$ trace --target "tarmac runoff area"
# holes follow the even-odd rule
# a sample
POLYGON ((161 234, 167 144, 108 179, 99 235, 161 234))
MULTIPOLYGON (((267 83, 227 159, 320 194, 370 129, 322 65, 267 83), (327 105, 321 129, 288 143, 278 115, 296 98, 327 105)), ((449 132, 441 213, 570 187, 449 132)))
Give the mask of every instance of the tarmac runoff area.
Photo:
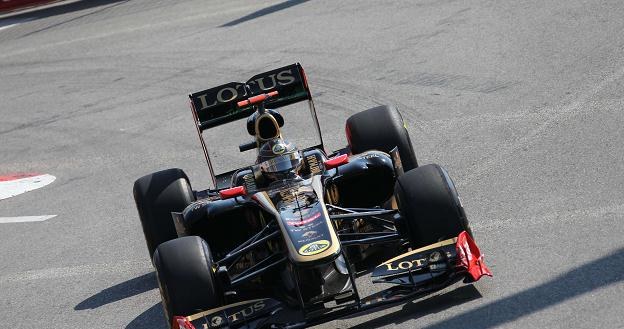
MULTIPOLYGON (((39 183, 51 181, 43 187, 29 190, 16 181, 37 176, 0 181, 0 211, 0 316, 13 320, 12 328, 60 328, 77 327, 166 329, 155 278, 144 243, 131 192, 134 179, 163 168, 180 167, 186 171, 195 190, 208 187, 207 170, 185 98, 190 93, 299 61, 307 72, 328 149, 345 146, 344 122, 350 114, 381 104, 395 104, 401 109, 420 163, 438 163, 447 168, 459 190, 478 243, 494 276, 471 286, 457 285, 431 296, 391 308, 317 326, 329 328, 624 328, 624 239, 624 133, 624 5, 621 1, 575 0, 554 2, 480 1, 311 1, 98 0, 67 3, 0 18, 0 173, 43 173, 39 183)), ((362 296, 378 289, 364 276, 357 282, 362 296)), ((235 160, 236 149, 214 161, 223 166, 235 160)), ((286 122, 293 130, 306 131, 298 122, 286 122)))

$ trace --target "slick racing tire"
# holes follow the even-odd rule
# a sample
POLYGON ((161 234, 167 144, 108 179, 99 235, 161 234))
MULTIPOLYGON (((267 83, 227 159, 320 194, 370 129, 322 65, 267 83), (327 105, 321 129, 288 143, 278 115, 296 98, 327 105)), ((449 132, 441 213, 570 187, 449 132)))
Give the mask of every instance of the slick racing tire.
POLYGON ((221 305, 221 299, 218 294, 218 290, 212 269, 213 263, 209 247, 204 240, 196 236, 187 236, 162 243, 155 251, 153 261, 156 270, 164 311, 167 318, 167 322, 171 325, 174 316, 187 316, 217 307, 221 305))
POLYGON ((385 105, 369 109, 355 114, 348 118, 346 125, 346 133, 350 149, 353 154, 361 153, 373 149, 385 152, 391 151, 394 147, 398 147, 399 152, 403 168, 405 172, 414 168, 418 167, 416 156, 407 130, 400 113, 395 107, 390 107, 385 105))
POLYGON ((135 181, 133 191, 134 197, 141 222, 149 253, 151 260, 155 250, 159 244, 177 238, 177 234, 171 212, 182 212, 188 205, 192 203, 195 199, 186 174, 180 169, 169 169, 147 175, 135 181))
POLYGON ((435 164, 429 164, 411 170, 398 178, 395 187, 395 194, 400 212, 403 218, 405 228, 412 248, 418 248, 458 236, 462 231, 466 231, 472 236, 466 216, 455 187, 446 170, 435 164))

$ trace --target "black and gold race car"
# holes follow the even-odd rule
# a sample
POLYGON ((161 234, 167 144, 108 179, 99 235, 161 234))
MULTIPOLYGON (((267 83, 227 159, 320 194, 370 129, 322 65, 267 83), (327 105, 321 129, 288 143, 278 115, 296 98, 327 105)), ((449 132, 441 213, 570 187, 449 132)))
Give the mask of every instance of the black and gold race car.
POLYGON ((191 108, 213 185, 205 190, 192 191, 187 175, 181 169, 169 169, 144 176, 134 183, 134 196, 149 252, 156 270, 166 318, 172 328, 300 328, 422 296, 460 281, 473 282, 490 273, 474 240, 458 194, 447 172, 436 164, 419 166, 406 128, 399 112, 394 107, 380 106, 352 115, 346 122, 347 147, 330 153, 324 147, 314 105, 304 71, 299 63, 256 75, 245 83, 233 82, 189 95, 191 108), (368 274, 374 283, 394 284, 369 296, 361 296, 355 279, 368 274), (248 142, 235 138, 240 130, 247 136, 248 142), (313 132, 314 137, 293 137, 303 132, 313 132), (310 126, 302 126, 307 115, 310 126))

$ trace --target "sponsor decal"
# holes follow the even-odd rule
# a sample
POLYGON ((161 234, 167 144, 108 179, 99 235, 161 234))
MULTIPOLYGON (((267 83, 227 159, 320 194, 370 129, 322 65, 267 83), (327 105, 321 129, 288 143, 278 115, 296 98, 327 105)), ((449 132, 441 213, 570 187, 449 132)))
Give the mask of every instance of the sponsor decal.
POLYGON ((426 268, 431 272, 443 272, 449 270, 450 262, 455 256, 453 253, 455 247, 448 243, 453 243, 454 239, 450 239, 438 243, 415 250, 417 252, 412 251, 394 258, 379 265, 374 269, 372 277, 392 275, 410 271, 417 271, 426 268), (427 252, 432 248, 438 248, 440 249, 427 252))
POLYGON ((318 159, 315 155, 308 155, 306 158, 307 163, 310 170, 310 173, 313 175, 319 174, 322 172, 321 171, 318 159))
POLYGON ((214 316, 210 321, 210 325, 216 327, 217 327, 223 324, 224 321, 222 317, 220 316, 214 316))
POLYGON ((314 225, 310 225, 310 227, 304 227, 300 229, 295 229, 290 231, 293 232, 301 232, 299 238, 296 238, 297 246, 301 246, 307 243, 317 241, 324 238, 326 236, 323 234, 319 234, 319 232, 311 229, 314 225))
POLYGON ((382 265, 386 266, 386 270, 391 271, 403 271, 412 269, 416 269, 422 267, 427 264, 426 263, 427 260, 428 259, 424 258, 420 259, 399 261, 388 263, 382 265))
POLYGON ((308 231, 302 234, 303 239, 304 238, 307 238, 317 235, 318 232, 314 231, 308 231))
MULTIPOLYGON (((248 92, 245 84, 241 83, 232 83, 216 91, 210 89, 210 93, 205 93, 194 96, 199 102, 199 106, 198 110, 203 110, 219 104, 226 103, 248 96, 248 92)), ((279 86, 286 86, 294 83, 296 79, 291 68, 280 72, 263 77, 247 82, 247 84, 253 91, 264 92, 271 90, 279 86)))
POLYGON ((266 305, 264 301, 259 301, 255 303, 245 308, 244 308, 240 311, 232 314, 228 316, 228 321, 233 322, 244 319, 244 318, 248 318, 252 316, 256 313, 264 309, 266 305))
POLYGON ((321 217, 321 214, 322 213, 318 212, 313 215, 309 217, 305 218, 299 217, 291 217, 286 219, 286 224, 290 226, 294 226, 297 227, 302 226, 311 222, 321 217))
POLYGON ((283 204, 289 204, 295 202, 295 197, 297 197, 299 202, 304 206, 308 204, 306 201, 307 198, 306 198, 305 194, 299 192, 297 188, 288 188, 290 189, 286 189, 279 191, 279 195, 282 200, 283 204))
POLYGON ((300 248, 299 251, 300 254, 306 256, 314 255, 320 253, 329 248, 331 244, 330 241, 326 240, 320 240, 305 245, 300 248))
POLYGON ((372 153, 368 153, 361 157, 363 159, 367 159, 378 158, 381 156, 377 153, 371 152, 372 153))
MULTIPOLYGON (((208 314, 204 319, 205 322, 201 324, 201 329, 210 329, 223 328, 243 320, 252 318, 267 307, 266 300, 259 300, 252 304, 243 305, 243 308, 232 307, 235 312, 229 314, 230 310, 225 309, 220 315, 212 315, 208 314)), ((192 318, 196 316, 191 316, 192 318)), ((194 320, 199 318, 195 318, 194 320)))
POLYGON ((442 260, 442 253, 438 252, 440 251, 436 251, 432 253, 431 253, 429 257, 429 262, 438 262, 442 260))
POLYGON ((296 81, 291 68, 283 71, 250 81, 249 80, 247 84, 252 88, 256 86, 262 91, 268 91, 278 86, 284 86, 289 85, 296 81))
POLYGON ((200 111, 218 104, 219 103, 226 103, 247 95, 247 92, 244 84, 232 84, 217 91, 214 95, 210 95, 207 93, 195 96, 200 102, 201 106, 199 109, 200 111), (209 95, 212 101, 207 100, 209 95))
MULTIPOLYGON (((287 224, 288 231, 294 235, 292 239, 296 239, 300 243, 306 243, 311 241, 316 240, 315 237, 309 238, 304 238, 301 240, 298 238, 302 238, 301 235, 303 232, 311 230, 321 230, 326 231, 326 227, 324 227, 325 222, 319 221, 314 221, 300 225, 294 222, 292 226, 287 224)), ((325 233, 321 232, 323 236, 325 233)))
POLYGON ((284 153, 286 151, 286 147, 284 144, 280 143, 276 144, 272 147, 272 152, 277 155, 284 153))

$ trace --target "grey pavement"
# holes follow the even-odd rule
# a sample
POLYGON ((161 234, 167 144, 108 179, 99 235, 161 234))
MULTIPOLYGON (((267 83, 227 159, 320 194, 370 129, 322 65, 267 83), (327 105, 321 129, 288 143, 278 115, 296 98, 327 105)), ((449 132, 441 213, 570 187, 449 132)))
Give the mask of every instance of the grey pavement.
MULTIPOLYGON (((351 114, 387 102, 401 108, 420 162, 445 165, 456 183, 478 241, 495 276, 472 286, 455 286, 429 297, 374 313, 324 324, 319 328, 624 328, 624 147, 624 2, 615 0, 519 1, 501 0, 327 1, 94 0, 73 2, 0 19, 0 175, 17 172, 50 173, 58 179, 48 187, 0 201, 0 216, 59 215, 45 222, 0 224, 0 317, 13 328, 165 328, 158 292, 131 194, 134 179, 163 168, 180 167, 188 173, 195 189, 208 187, 209 178, 188 107, 187 94, 230 81, 243 80, 259 72, 295 62, 303 63, 313 92, 326 142, 332 149, 345 145, 344 120, 351 114)), ((373 291, 372 283, 360 282, 363 291, 373 291)))

